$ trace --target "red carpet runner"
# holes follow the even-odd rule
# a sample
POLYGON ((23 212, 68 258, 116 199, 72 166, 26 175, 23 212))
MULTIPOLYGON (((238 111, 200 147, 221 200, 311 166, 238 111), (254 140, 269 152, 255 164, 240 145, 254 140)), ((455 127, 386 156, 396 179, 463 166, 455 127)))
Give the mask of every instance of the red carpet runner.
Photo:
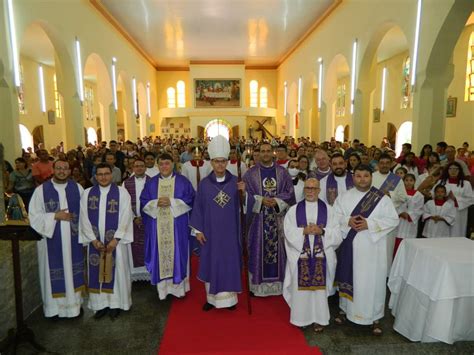
POLYGON ((282 297, 252 298, 252 316, 247 315, 247 302, 245 294, 239 294, 239 302, 236 310, 214 309, 208 312, 201 311, 206 299, 205 295, 204 284, 196 279, 196 275, 198 263, 197 258, 193 257, 192 264, 191 290, 184 299, 173 300, 163 337, 159 350, 159 355, 174 354, 315 354, 321 354, 318 348, 308 346, 301 330, 289 324, 289 309, 282 297))

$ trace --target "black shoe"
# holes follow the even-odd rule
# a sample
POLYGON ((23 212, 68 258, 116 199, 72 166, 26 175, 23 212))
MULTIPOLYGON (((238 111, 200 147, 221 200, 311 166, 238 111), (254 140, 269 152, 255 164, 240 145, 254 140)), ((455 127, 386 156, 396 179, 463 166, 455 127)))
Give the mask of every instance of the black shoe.
POLYGON ((102 318, 108 313, 109 309, 108 307, 105 308, 100 310, 95 313, 94 318, 94 319, 98 319, 97 320, 102 318))
POLYGON ((58 315, 51 317, 47 317, 47 319, 53 322, 56 322, 60 320, 58 319, 60 319, 58 315))
POLYGON ((120 309, 112 309, 109 311, 109 315, 112 320, 114 320, 118 317, 120 313, 120 309))
POLYGON ((215 308, 216 307, 211 304, 207 302, 203 305, 202 310, 206 312, 207 312, 215 308))
POLYGON ((227 307, 227 310, 233 311, 236 310, 236 305, 232 305, 234 306, 227 307))

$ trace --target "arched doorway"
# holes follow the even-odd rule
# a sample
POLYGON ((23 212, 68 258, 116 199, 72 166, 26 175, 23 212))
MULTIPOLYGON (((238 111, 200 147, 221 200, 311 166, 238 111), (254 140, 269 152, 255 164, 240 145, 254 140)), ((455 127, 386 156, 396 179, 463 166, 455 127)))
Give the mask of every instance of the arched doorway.
POLYGON ((204 134, 206 138, 212 138, 218 135, 222 135, 223 136, 228 140, 229 140, 231 131, 232 128, 230 124, 224 120, 218 119, 216 119, 211 121, 206 125, 205 130, 205 134, 204 134))
POLYGON ((344 128, 344 141, 348 141, 350 136, 350 126, 348 125, 347 124, 344 128))
POLYGON ((399 156, 402 150, 402 145, 405 143, 411 143, 412 139, 412 122, 410 121, 406 121, 400 126, 397 134, 396 135, 396 143, 395 147, 396 155, 399 156))
POLYGON ((36 150, 38 149, 40 144, 44 147, 44 138, 43 125, 39 125, 41 126, 36 126, 33 130, 32 134, 33 140, 34 150, 36 150))
POLYGON ((27 150, 28 147, 34 148, 34 142, 33 137, 29 130, 28 131, 27 127, 21 124, 19 124, 20 136, 21 141, 22 149, 27 150))
POLYGON ((391 147, 394 147, 396 142, 397 135, 397 131, 396 127, 393 123, 389 122, 387 124, 387 129, 386 136, 389 142, 391 147))
POLYGON ((87 143, 94 144, 98 143, 98 135, 95 129, 91 127, 87 128, 87 143))
POLYGON ((344 126, 342 125, 340 125, 336 128, 335 133, 335 137, 336 141, 344 142, 344 126))

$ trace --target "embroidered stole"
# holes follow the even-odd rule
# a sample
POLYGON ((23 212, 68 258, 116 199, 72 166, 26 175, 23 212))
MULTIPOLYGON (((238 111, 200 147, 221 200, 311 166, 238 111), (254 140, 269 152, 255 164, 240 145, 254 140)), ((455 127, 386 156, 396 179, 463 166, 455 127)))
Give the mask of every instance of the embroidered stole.
POLYGON ((385 194, 385 193, 390 192, 394 190, 401 179, 399 176, 391 172, 388 173, 387 177, 379 189, 380 190, 385 194))
MULTIPOLYGON (((329 173, 326 183, 326 195, 328 203, 332 206, 338 195, 338 187, 337 182, 333 173, 331 173, 330 175, 329 173)), ((346 173, 345 182, 346 186, 346 190, 348 190, 354 187, 354 185, 352 175, 348 170, 346 173)))
MULTIPOLYGON (((80 192, 76 183, 72 180, 68 180, 65 191, 68 207, 68 212, 73 214, 73 219, 69 222, 70 228, 70 235, 73 281, 75 293, 85 288, 84 273, 84 261, 83 248, 78 239, 78 225, 80 210, 80 192)), ((61 221, 56 221, 52 238, 47 238, 48 258, 52 297, 57 298, 65 297, 65 283, 61 231, 61 221)), ((49 180, 43 183, 43 193, 44 205, 46 213, 57 213, 60 209, 59 195, 51 180, 49 180)))
MULTIPOLYGON (((170 207, 158 207, 157 228, 158 233, 157 234, 158 258, 159 262, 159 276, 161 280, 173 277, 174 267, 174 253, 175 247, 174 242, 174 219, 170 207)), ((158 198, 163 197, 173 198, 175 189, 175 176, 169 179, 163 179, 160 174, 158 181, 158 198)))
MULTIPOLYGON (((326 257, 324 251, 324 247, 321 235, 314 235, 314 241, 313 250, 311 250, 309 235, 304 235, 303 249, 298 260, 298 290, 320 290, 326 288, 326 257)), ((304 200, 299 202, 296 209, 296 218, 298 228, 303 228, 307 226, 306 211, 306 201, 304 200)), ((323 201, 318 199, 317 224, 321 229, 325 227, 327 223, 327 206, 323 201)))
MULTIPOLYGON (((119 206, 120 196, 119 189, 115 183, 112 183, 107 195, 106 206, 100 206, 100 189, 99 185, 92 187, 88 196, 88 217, 96 237, 100 241, 99 226, 99 214, 100 208, 106 208, 105 223, 104 247, 113 239, 118 226, 119 218, 119 206)), ((115 263, 116 249, 112 253, 100 252, 91 244, 89 246, 89 292, 94 293, 113 293, 115 268, 115 263)))
MULTIPOLYGON (((344 297, 352 301, 354 292, 353 277, 353 241, 358 232, 351 228, 347 236, 343 241, 337 251, 337 258, 338 262, 337 264, 335 281, 339 289, 339 296, 344 297)), ((384 195, 382 191, 372 186, 371 188, 362 198, 351 213, 351 216, 361 215, 365 218, 368 218, 377 205, 382 199, 384 195)))

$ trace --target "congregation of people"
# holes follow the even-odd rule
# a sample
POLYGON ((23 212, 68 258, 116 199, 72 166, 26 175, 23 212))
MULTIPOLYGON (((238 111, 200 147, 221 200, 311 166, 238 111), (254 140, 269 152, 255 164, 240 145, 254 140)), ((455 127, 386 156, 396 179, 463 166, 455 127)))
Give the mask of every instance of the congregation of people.
POLYGON ((190 290, 191 254, 200 258, 197 278, 203 282, 207 297, 202 309, 207 312, 216 309, 234 310, 238 302, 237 295, 247 289, 241 278, 243 262, 248 264, 248 290, 252 297, 283 296, 290 308, 290 322, 299 327, 311 326, 318 334, 328 325, 331 317, 338 326, 348 321, 370 326, 373 335, 381 335, 383 330, 379 322, 385 313, 386 284, 391 264, 404 238, 468 237, 468 210, 473 204, 474 153, 467 142, 457 148, 445 142, 424 145, 419 155, 413 152, 411 144, 405 143, 399 156, 386 137, 379 147, 367 146, 355 139, 351 142, 328 141, 319 144, 308 138, 260 139, 230 138, 216 136, 212 140, 148 137, 132 142, 100 142, 66 151, 62 143, 48 151, 43 147, 28 148, 12 165, 6 164, 4 179, 7 192, 19 194, 27 207, 31 226, 43 237, 38 243, 39 272, 44 315, 53 319, 82 316, 82 305, 85 299, 97 320, 107 315, 114 319, 132 307, 132 282, 145 281, 155 286, 160 300, 172 297, 185 297, 190 290), (331 316, 328 297, 338 297, 339 311, 331 316))

